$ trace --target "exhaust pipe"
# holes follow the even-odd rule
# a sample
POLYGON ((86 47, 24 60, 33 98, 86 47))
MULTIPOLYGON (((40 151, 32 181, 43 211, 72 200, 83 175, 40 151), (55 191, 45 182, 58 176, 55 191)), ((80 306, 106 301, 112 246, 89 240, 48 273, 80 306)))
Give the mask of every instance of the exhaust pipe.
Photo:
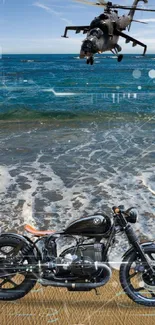
MULTIPOLYGON (((98 266, 102 268, 103 268, 104 276, 103 274, 104 278, 102 281, 95 283, 83 283, 73 282, 75 283, 64 282, 52 281, 44 279, 38 279, 38 281, 41 285, 45 286, 62 287, 66 288, 70 290, 76 291, 85 290, 90 290, 95 289, 104 285, 110 280, 112 273, 111 269, 105 264, 101 263, 98 263, 98 266)), ((65 279, 64 280, 65 282, 65 279)))

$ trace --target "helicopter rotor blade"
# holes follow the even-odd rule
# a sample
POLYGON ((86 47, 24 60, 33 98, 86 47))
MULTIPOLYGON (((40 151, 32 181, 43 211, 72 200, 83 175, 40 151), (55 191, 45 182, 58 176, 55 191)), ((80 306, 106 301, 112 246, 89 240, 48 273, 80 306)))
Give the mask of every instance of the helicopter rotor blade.
POLYGON ((88 5, 95 6, 108 7, 110 9, 116 9, 129 10, 133 9, 137 11, 150 12, 155 12, 155 9, 144 8, 129 6, 125 6, 121 5, 113 4, 110 5, 109 3, 104 0, 98 0, 97 2, 93 2, 88 0, 74 0, 74 1, 82 3, 88 5))
POLYGON ((113 5, 109 8, 118 9, 129 10, 133 9, 137 11, 153 12, 155 12, 155 9, 149 9, 143 8, 145 9, 141 8, 135 7, 136 8, 127 6, 115 5, 113 5))
POLYGON ((95 2, 91 2, 87 0, 74 0, 74 1, 82 3, 87 5, 96 6, 97 4, 95 2))
POLYGON ((106 6, 107 5, 107 1, 103 0, 100 0, 96 2, 101 4, 100 5, 106 6))
POLYGON ((82 3, 87 5, 96 6, 105 6, 103 7, 107 6, 107 2, 103 0, 95 2, 92 2, 88 0, 74 0, 74 1, 82 3))
POLYGON ((132 22, 135 22, 144 24, 148 24, 149 23, 137 20, 132 19, 132 22))

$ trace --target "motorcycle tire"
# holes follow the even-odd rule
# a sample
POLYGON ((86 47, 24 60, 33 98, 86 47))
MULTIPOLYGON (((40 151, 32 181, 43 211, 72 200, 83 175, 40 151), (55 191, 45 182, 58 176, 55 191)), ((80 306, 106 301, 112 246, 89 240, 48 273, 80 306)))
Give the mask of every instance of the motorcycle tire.
MULTIPOLYGON (((154 273, 153 277, 148 275, 144 264, 137 255, 136 251, 133 251, 123 259, 120 269, 120 282, 124 291, 128 296, 131 299, 135 302, 139 304, 151 307, 155 307, 155 272, 154 273)), ((143 247, 144 252, 152 267, 155 271, 155 244, 151 246, 149 245, 144 248, 143 247)))
POLYGON ((33 252, 27 256, 23 255, 22 250, 27 244, 20 239, 6 235, 6 236, 0 238, 0 300, 3 300, 7 301, 19 299, 25 296, 35 285, 37 280, 30 271, 26 271, 26 267, 28 267, 28 264, 32 264, 36 263, 35 257, 33 252), (21 266, 21 259, 22 261, 21 271, 17 265, 20 264, 21 266))

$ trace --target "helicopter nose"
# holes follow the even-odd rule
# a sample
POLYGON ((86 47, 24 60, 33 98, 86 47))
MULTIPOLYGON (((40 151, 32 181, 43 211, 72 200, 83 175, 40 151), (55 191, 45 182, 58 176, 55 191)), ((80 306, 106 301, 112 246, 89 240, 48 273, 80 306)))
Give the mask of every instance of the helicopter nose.
POLYGON ((80 53, 80 59, 84 59, 83 58, 92 56, 92 53, 90 52, 81 50, 80 53))
POLYGON ((83 43, 82 47, 81 48, 82 51, 86 54, 87 53, 91 53, 92 51, 92 46, 93 48, 92 43, 90 40, 85 40, 83 43))
POLYGON ((80 59, 86 58, 85 57, 86 55, 84 51, 81 50, 80 53, 80 59))
POLYGON ((83 43, 81 49, 80 56, 81 58, 86 56, 90 56, 96 52, 94 44, 92 40, 90 40, 86 39, 83 43))

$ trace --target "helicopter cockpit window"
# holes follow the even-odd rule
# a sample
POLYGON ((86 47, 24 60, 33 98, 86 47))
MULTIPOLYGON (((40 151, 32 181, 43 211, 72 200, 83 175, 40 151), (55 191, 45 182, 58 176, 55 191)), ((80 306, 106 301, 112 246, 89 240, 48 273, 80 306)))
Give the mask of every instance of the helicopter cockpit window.
POLYGON ((90 35, 95 36, 99 39, 103 34, 102 30, 99 28, 95 28, 91 30, 89 34, 90 35))

